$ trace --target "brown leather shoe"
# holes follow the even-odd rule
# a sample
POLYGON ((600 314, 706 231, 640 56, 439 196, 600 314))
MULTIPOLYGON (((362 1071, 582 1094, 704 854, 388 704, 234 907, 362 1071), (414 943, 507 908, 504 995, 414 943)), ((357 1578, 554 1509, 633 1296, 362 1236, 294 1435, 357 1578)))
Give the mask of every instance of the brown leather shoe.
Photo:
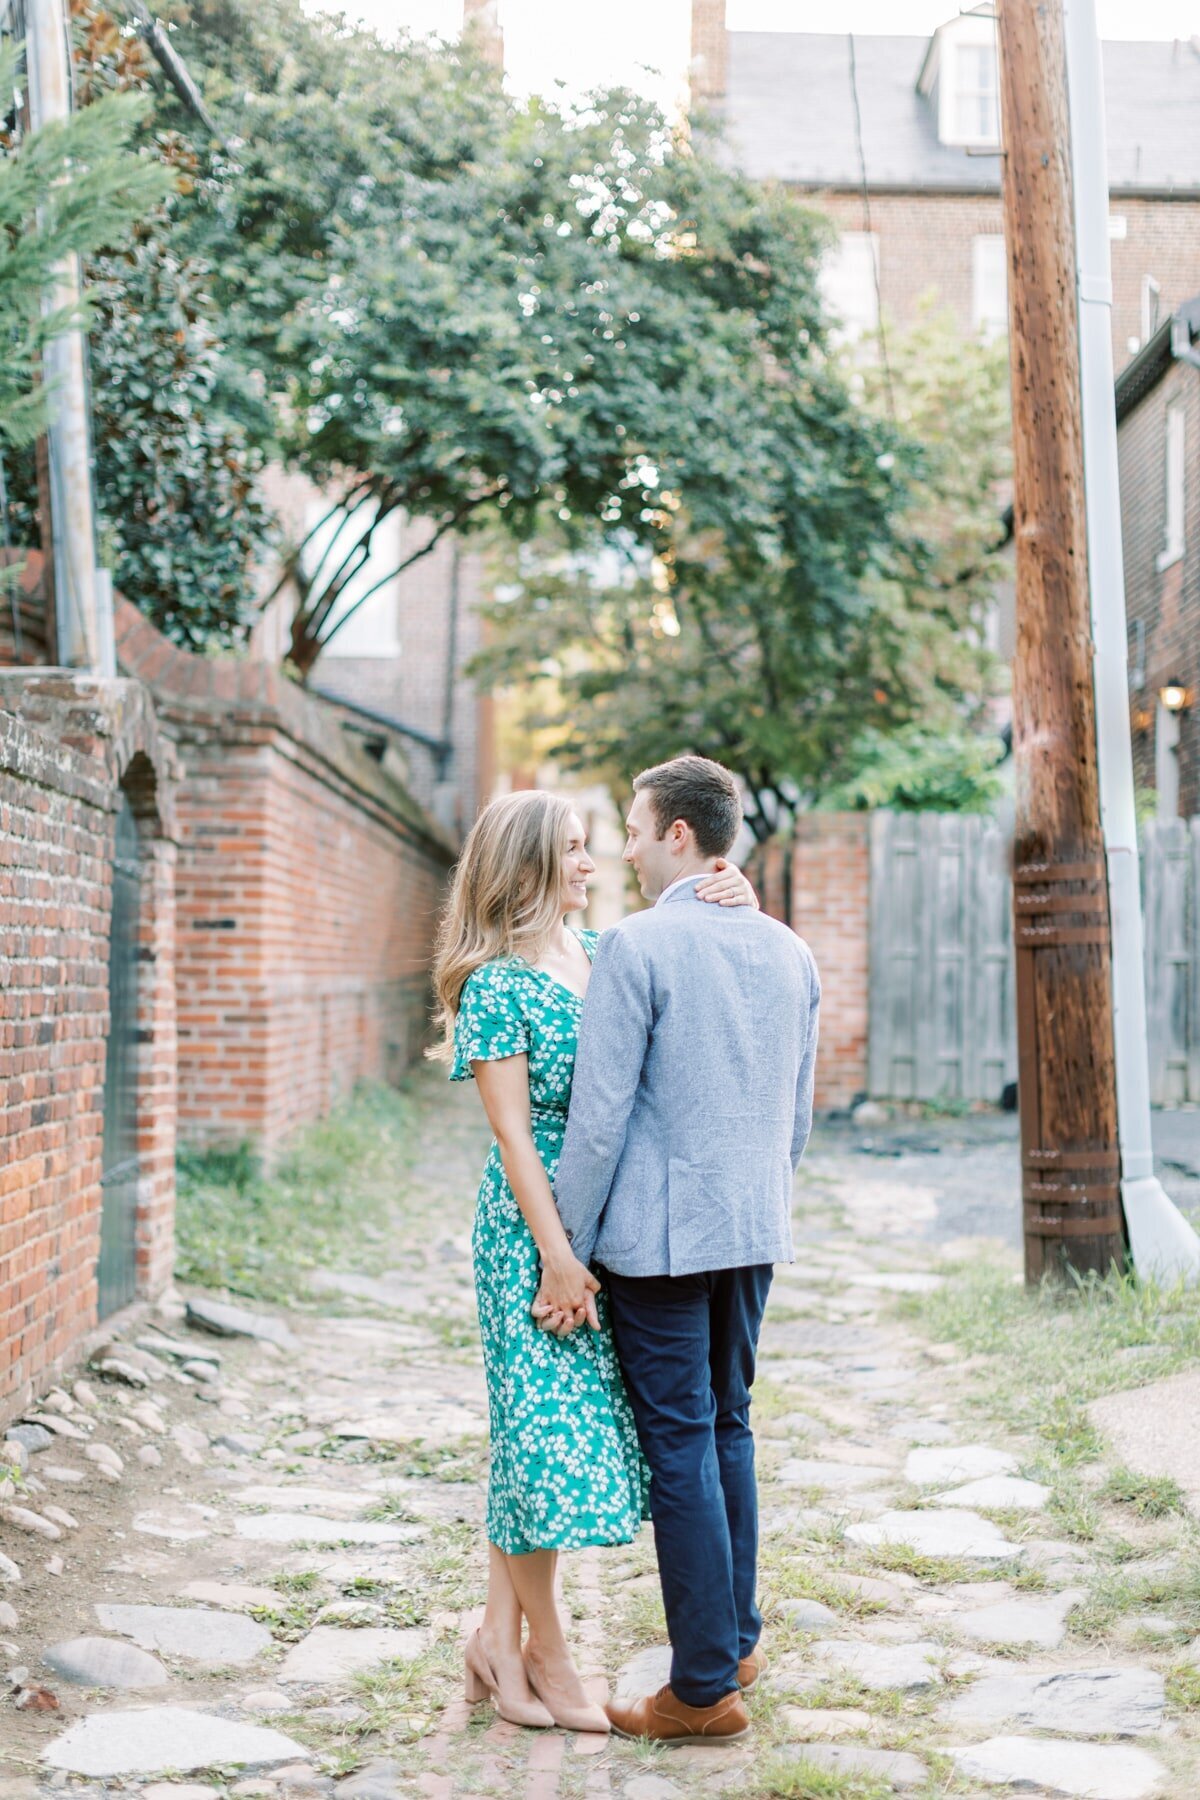
POLYGON ((750 1730, 750 1718, 739 1692, 732 1692, 710 1707, 694 1708, 681 1701, 666 1684, 657 1694, 630 1701, 609 1701, 607 1710, 613 1731, 624 1738, 642 1738, 665 1743, 703 1742, 720 1743, 740 1738, 750 1730))
POLYGON ((747 1657, 740 1660, 738 1667, 738 1684, 741 1691, 746 1692, 752 1689, 768 1666, 768 1660, 760 1644, 747 1657))

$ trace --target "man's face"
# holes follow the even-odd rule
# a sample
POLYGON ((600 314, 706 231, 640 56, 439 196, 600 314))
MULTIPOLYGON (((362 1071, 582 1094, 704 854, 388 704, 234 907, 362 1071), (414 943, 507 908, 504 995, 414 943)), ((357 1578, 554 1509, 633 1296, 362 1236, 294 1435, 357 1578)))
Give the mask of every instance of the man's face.
POLYGON ((622 859, 635 869, 643 896, 652 901, 657 899, 678 873, 679 852, 673 848, 679 830, 674 824, 662 838, 657 835, 657 825, 649 792, 643 790, 636 793, 626 819, 627 839, 622 859))

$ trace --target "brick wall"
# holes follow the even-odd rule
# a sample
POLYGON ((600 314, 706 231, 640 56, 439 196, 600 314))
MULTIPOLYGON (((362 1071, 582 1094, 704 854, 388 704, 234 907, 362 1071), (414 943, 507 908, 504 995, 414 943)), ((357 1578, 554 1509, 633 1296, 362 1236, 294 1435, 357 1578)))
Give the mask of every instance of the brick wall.
POLYGON ((869 933, 869 813, 804 813, 798 820, 790 847, 773 842, 758 848, 747 865, 767 911, 789 924, 810 945, 818 966, 822 991, 815 1101, 818 1110, 845 1108, 866 1092, 868 1083, 869 933), (783 892, 790 852, 790 905, 783 892))
MULTIPOLYGON (((1144 679, 1131 694, 1135 780, 1140 788, 1155 787, 1155 715, 1158 689, 1170 678, 1180 678, 1196 697, 1200 694, 1200 372, 1185 362, 1172 362, 1162 377, 1121 422, 1118 435, 1124 561, 1131 672, 1137 663, 1137 625, 1144 631, 1144 679), (1156 564, 1166 542, 1166 417, 1168 406, 1178 403, 1183 407, 1186 458, 1184 556, 1161 571, 1156 564)), ((1200 724, 1195 703, 1180 716, 1179 762, 1180 774, 1179 811, 1186 818, 1200 813, 1200 724)))
MULTIPOLYGON (((903 326, 911 322, 922 302, 931 297, 950 310, 965 333, 972 329, 973 237, 1003 233, 999 193, 959 194, 892 194, 872 192, 870 202, 871 229, 878 235, 880 292, 885 314, 903 326)), ((1112 315, 1114 362, 1118 371, 1131 359, 1130 340, 1140 338, 1142 277, 1149 274, 1161 284, 1161 317, 1200 291, 1200 202, 1196 201, 1112 197, 1110 213, 1125 220, 1126 237, 1111 241, 1114 300, 1112 315)), ((858 193, 829 192, 805 195, 843 231, 865 230, 862 196, 858 193)))
POLYGON ((164 1286, 171 1271, 174 1186, 174 1008, 171 764, 144 690, 129 682, 106 683, 56 674, 0 677, 0 909, 5 951, 0 974, 0 1411, 8 1416, 73 1359, 97 1319, 96 1263, 101 1229, 105 1050, 108 1031, 108 948, 115 811, 122 786, 138 815, 142 847, 142 898, 138 921, 139 1062, 136 1128, 139 1152, 134 1247, 137 1292, 151 1296, 164 1286))
POLYGON ((178 803, 177 929, 179 1126, 181 1139, 199 1145, 253 1140, 270 1156, 299 1124, 319 1116, 359 1079, 395 1079, 418 1053, 426 1030, 431 943, 452 848, 409 794, 343 733, 328 708, 266 664, 195 658, 168 645, 127 603, 119 604, 118 648, 122 666, 150 682, 163 724, 178 748, 183 770, 178 803))
MULTIPOLYGON (((417 743, 401 740, 411 793, 459 840, 465 835, 480 808, 492 795, 494 776, 492 705, 463 671, 482 645, 483 623, 479 613, 486 594, 482 557, 446 539, 394 581, 393 606, 401 654, 388 657, 341 654, 337 636, 314 672, 315 686, 350 702, 384 713, 451 746, 444 764, 417 743), (452 656, 455 670, 447 709, 446 670, 452 656)), ((405 556, 427 539, 431 527, 425 521, 404 523, 402 549, 405 556)))

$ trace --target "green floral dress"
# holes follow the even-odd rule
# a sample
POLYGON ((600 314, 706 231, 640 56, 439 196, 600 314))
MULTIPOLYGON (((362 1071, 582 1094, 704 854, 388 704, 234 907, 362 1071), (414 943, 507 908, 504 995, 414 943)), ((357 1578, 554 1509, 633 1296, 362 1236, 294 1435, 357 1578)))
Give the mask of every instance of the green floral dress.
MULTIPOLYGON (((541 1279, 538 1251, 506 1178, 498 1148, 493 1141, 479 1190, 473 1236, 474 1272, 489 1402, 491 1460, 486 1523, 489 1539, 507 1554, 628 1543, 634 1538, 645 1515, 649 1480, 614 1350, 603 1293, 599 1296, 600 1332, 584 1327, 561 1340, 540 1331, 529 1313, 541 1279)), ((533 1141, 552 1180, 561 1153, 575 1060, 581 999, 573 990, 517 958, 490 962, 474 971, 464 987, 457 1016, 452 1080, 469 1079, 472 1062, 528 1056, 533 1141)), ((578 935, 592 957, 598 933, 585 930, 578 935)))

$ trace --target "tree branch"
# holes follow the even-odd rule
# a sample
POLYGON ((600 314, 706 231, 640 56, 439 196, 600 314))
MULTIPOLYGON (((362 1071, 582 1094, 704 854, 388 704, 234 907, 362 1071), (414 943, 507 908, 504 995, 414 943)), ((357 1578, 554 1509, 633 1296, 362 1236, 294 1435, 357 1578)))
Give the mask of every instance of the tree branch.
MULTIPOLYGON (((503 484, 497 484, 492 488, 476 496, 440 521, 428 541, 371 585, 336 620, 332 628, 322 637, 316 637, 314 641, 323 648, 361 607, 381 588, 398 578, 416 563, 431 553, 447 534, 455 530, 475 511, 503 491, 503 484)), ((324 607, 315 628, 318 632, 329 616, 330 607, 324 607)))

